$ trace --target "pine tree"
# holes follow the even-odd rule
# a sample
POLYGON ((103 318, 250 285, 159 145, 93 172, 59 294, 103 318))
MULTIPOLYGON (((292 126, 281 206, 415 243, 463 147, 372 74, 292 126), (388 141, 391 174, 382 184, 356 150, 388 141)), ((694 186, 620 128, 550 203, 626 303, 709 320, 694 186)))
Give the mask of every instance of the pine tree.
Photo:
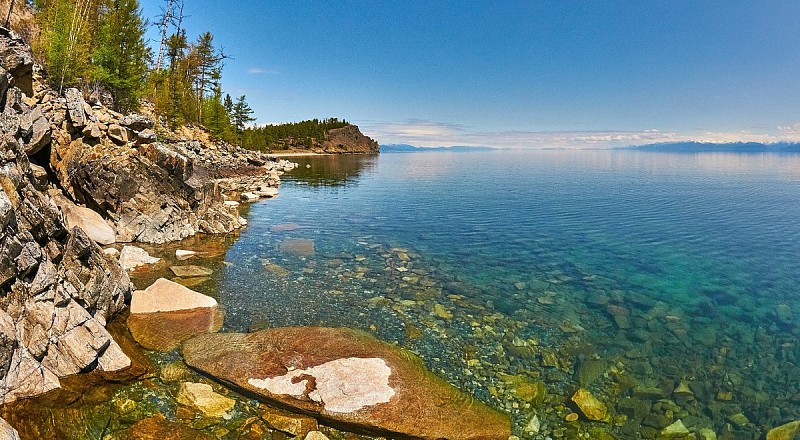
POLYGON ((224 107, 229 116, 233 114, 233 104, 234 106, 231 96, 228 94, 225 95, 224 103, 224 107))
POLYGON ((233 104, 231 115, 232 122, 238 133, 241 133, 244 129, 247 123, 255 121, 255 118, 251 117, 253 111, 247 103, 244 94, 237 99, 236 104, 233 104))
POLYGON ((214 89, 212 95, 205 99, 204 104, 203 123, 215 138, 225 140, 230 140, 231 130, 231 123, 222 101, 222 92, 221 88, 218 84, 214 89))
POLYGON ((143 39, 147 23, 141 17, 138 0, 106 0, 106 10, 98 33, 97 46, 94 59, 99 68, 97 79, 109 88, 113 96, 117 109, 123 111, 137 110, 139 104, 139 99, 143 94, 147 71, 147 64, 151 58, 151 52, 143 39))

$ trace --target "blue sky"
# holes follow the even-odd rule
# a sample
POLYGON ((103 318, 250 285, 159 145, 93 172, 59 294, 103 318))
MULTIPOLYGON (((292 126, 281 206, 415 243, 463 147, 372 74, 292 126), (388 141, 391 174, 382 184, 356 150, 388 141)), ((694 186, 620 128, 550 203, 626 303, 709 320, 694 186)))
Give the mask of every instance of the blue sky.
MULTIPOLYGON (((333 116, 350 120, 381 143, 408 143, 427 146, 455 144, 524 147, 592 147, 678 140, 735 141, 800 140, 800 2, 794 1, 521 1, 294 1, 186 0, 186 26, 190 40, 207 30, 215 34, 215 41, 230 57, 223 73, 223 89, 234 97, 245 93, 261 124, 333 116)), ((141 0, 144 14, 154 20, 165 0, 141 0)), ((149 34, 154 41, 157 35, 154 27, 149 34)))

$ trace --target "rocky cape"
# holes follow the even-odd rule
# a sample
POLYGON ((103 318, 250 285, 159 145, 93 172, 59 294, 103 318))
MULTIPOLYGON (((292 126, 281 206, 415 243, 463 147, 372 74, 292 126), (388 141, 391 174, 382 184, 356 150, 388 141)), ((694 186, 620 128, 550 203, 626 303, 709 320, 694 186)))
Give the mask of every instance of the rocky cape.
POLYGON ((60 388, 60 378, 92 371, 118 371, 127 369, 132 363, 104 326, 130 302, 132 286, 127 273, 112 253, 105 253, 99 244, 136 241, 158 243, 177 240, 199 233, 229 233, 247 223, 238 214, 238 200, 275 196, 280 174, 294 164, 270 161, 266 155, 192 135, 203 130, 156 134, 153 119, 141 114, 122 115, 103 106, 97 99, 87 99, 78 89, 68 89, 61 95, 47 86, 27 44, 12 31, 0 29, 0 263, 0 405, 60 388))
POLYGON ((306 151, 311 153, 324 154, 376 154, 380 152, 380 146, 376 141, 362 133, 357 125, 348 125, 344 127, 328 130, 323 139, 311 138, 311 146, 308 148, 293 138, 282 139, 277 142, 279 149, 275 151, 280 153, 280 149, 287 149, 293 151, 306 151))

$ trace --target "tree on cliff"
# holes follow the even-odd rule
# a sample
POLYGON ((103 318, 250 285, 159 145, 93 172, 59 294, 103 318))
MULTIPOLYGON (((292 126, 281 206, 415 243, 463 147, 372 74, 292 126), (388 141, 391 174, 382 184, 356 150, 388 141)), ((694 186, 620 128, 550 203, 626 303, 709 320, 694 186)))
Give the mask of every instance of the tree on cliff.
POLYGON ((139 100, 143 94, 147 73, 147 65, 152 55, 144 40, 144 36, 147 24, 142 18, 137 0, 106 0, 104 18, 98 31, 97 46, 94 57, 98 68, 97 80, 109 88, 114 98, 115 105, 118 110, 126 111, 138 110, 139 100))
POLYGON ((256 120, 252 117, 253 111, 246 101, 246 97, 242 94, 237 100, 235 104, 234 103, 230 112, 229 112, 231 120, 239 134, 241 134, 245 128, 245 125, 256 120))
POLYGON ((217 85, 214 89, 213 94, 204 100, 204 104, 203 123, 215 138, 228 141, 232 141, 231 124, 229 116, 225 109, 222 99, 222 93, 221 86, 217 85))
POLYGON ((91 80, 93 67, 90 61, 90 55, 93 49, 94 37, 100 13, 100 0, 34 0, 34 6, 37 11, 37 21, 41 30, 40 36, 33 44, 35 54, 48 70, 52 84, 60 91, 66 86, 75 85, 81 80, 91 80))

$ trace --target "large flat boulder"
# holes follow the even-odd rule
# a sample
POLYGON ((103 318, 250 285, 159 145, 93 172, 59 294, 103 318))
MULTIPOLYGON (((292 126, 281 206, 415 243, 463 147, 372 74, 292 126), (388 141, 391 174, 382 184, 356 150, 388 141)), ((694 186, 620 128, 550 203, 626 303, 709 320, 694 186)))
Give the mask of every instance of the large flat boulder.
POLYGON ((426 369, 420 359, 410 353, 383 342, 366 333, 344 328, 291 327, 246 334, 225 333, 200 335, 185 342, 182 349, 185 360, 189 365, 222 381, 263 399, 350 428, 388 436, 406 436, 429 439, 507 439, 511 434, 509 417, 491 408, 452 386, 426 369))
POLYGON ((172 281, 161 278, 144 290, 135 291, 132 295, 128 325, 135 340, 144 348, 153 350, 166 351, 172 350, 185 340, 198 334, 217 331, 222 325, 223 317, 216 300, 172 281))
POLYGON ((116 239, 116 235, 114 230, 103 218, 100 214, 86 207, 76 205, 64 197, 55 197, 56 202, 64 214, 67 225, 70 228, 77 226, 84 230, 89 237, 100 245, 107 245, 115 243, 116 239))

